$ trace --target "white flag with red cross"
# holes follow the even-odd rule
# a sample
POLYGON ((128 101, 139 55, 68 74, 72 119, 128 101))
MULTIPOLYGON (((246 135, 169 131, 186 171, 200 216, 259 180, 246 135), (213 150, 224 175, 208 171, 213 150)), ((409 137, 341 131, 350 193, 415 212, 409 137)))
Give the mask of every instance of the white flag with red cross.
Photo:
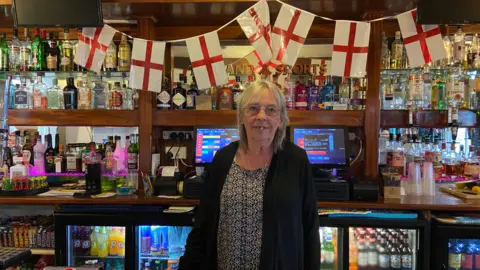
POLYGON ((131 67, 130 72, 130 80, 132 88, 146 90, 160 93, 162 84, 162 76, 164 68, 164 60, 165 42, 159 42, 148 40, 138 39, 134 39, 133 43, 131 67))
POLYGON ((256 4, 240 15, 237 19, 237 21, 260 58, 262 62, 267 62, 271 59, 272 55, 271 40, 270 33, 271 29, 270 20, 269 10, 267 2, 265 0, 261 0, 256 4))
POLYGON ((226 84, 228 80, 226 71, 226 67, 223 60, 222 52, 217 32, 213 32, 203 35, 191 38, 186 40, 187 47, 191 64, 196 80, 199 89, 204 89, 220 85, 226 84))
POLYGON ((272 30, 272 39, 273 59, 274 59, 287 65, 293 66, 304 43, 315 16, 308 12, 286 5, 282 5, 274 26, 272 30))
POLYGON ((410 65, 413 67, 421 66, 447 57, 439 26, 437 25, 420 25, 416 23, 417 13, 415 9, 398 15, 397 18, 399 24, 410 65))
POLYGON ((115 29, 106 24, 102 27, 96 28, 83 28, 81 33, 79 33, 78 38, 79 40, 77 50, 75 54, 74 62, 79 65, 95 72, 99 73, 101 69, 106 53, 106 51, 112 40, 116 31, 115 29))
POLYGON ((255 50, 246 56, 245 57, 252 68, 252 71, 255 73, 259 73, 264 69, 262 68, 270 63, 270 61, 268 61, 263 62, 260 56, 256 50, 255 50))
POLYGON ((366 73, 366 66, 370 33, 370 23, 347 21, 337 21, 335 28, 331 69, 331 75, 345 77, 364 77, 366 73))
POLYGON ((326 77, 330 75, 331 66, 331 62, 330 60, 318 59, 312 59, 311 62, 311 67, 310 71, 314 77, 315 81, 316 86, 321 86, 326 77))
POLYGON ((189 85, 192 81, 191 70, 187 69, 175 68, 173 70, 173 76, 172 81, 176 83, 176 82, 180 82, 180 75, 182 75, 186 77, 187 78, 187 82, 189 85))

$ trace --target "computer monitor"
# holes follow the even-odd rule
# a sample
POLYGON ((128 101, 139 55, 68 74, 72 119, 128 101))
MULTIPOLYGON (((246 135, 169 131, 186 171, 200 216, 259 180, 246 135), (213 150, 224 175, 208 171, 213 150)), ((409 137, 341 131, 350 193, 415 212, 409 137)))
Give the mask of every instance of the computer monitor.
POLYGON ((239 140, 239 133, 237 127, 213 126, 211 127, 196 127, 195 130, 195 154, 194 152, 196 166, 205 166, 211 163, 212 160, 218 150, 226 146, 232 142, 239 140))
POLYGON ((305 150, 306 150, 309 160, 313 167, 318 168, 342 168, 348 166, 348 157, 346 149, 348 132, 346 127, 342 126, 332 127, 317 126, 313 127, 307 127, 291 126, 291 141, 305 150))

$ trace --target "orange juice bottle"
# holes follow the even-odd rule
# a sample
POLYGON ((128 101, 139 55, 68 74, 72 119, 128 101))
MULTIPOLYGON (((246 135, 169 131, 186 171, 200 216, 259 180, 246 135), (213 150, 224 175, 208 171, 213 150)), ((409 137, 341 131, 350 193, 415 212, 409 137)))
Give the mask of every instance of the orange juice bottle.
POLYGON ((98 248, 98 257, 100 258, 104 258, 108 256, 108 235, 105 227, 101 227, 97 238, 98 248))
POLYGON ((110 233, 108 235, 108 252, 109 256, 117 256, 118 252, 118 239, 117 228, 115 227, 111 227, 110 233))
POLYGON ((117 247, 118 253, 117 251, 117 256, 121 256, 124 257, 125 255, 125 228, 121 227, 120 227, 118 231, 118 238, 117 247))

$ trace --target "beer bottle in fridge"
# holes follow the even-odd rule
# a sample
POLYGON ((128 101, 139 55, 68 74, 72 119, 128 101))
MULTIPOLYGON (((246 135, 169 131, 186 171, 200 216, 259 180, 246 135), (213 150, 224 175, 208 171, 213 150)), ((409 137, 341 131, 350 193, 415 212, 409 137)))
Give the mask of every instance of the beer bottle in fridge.
POLYGON ((391 246, 389 250, 390 256, 390 267, 392 270, 395 269, 401 269, 401 254, 399 249, 398 248, 398 242, 396 238, 392 238, 392 242, 391 246))

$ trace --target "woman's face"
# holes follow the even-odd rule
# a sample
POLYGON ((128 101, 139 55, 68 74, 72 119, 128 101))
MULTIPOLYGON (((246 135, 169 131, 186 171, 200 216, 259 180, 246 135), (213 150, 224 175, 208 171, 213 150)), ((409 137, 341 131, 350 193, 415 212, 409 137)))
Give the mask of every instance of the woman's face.
POLYGON ((282 123, 280 116, 280 108, 276 102, 273 92, 269 89, 264 91, 260 91, 259 95, 252 100, 255 100, 246 105, 244 109, 243 123, 245 127, 247 136, 249 141, 254 140, 263 143, 271 143, 277 130, 282 123))

